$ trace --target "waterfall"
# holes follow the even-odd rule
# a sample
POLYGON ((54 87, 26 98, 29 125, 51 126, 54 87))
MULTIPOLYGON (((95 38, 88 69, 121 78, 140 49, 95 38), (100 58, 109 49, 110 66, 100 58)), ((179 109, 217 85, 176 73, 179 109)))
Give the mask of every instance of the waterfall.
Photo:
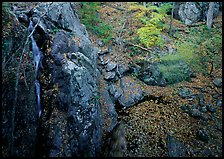
POLYGON ((41 105, 40 92, 40 84, 38 80, 35 80, 35 84, 36 90, 37 99, 38 113, 38 117, 40 117, 42 112, 41 105))
MULTIPOLYGON (((37 99, 38 113, 38 117, 40 118, 42 110, 41 107, 40 90, 40 84, 38 79, 37 81, 37 75, 39 67, 42 67, 43 69, 42 64, 43 55, 42 53, 38 47, 36 42, 34 38, 33 39, 33 35, 31 35, 32 49, 33 57, 33 61, 35 68, 35 73, 34 77, 36 78, 35 83, 36 93, 37 99)), ((28 29, 28 33, 31 33, 33 30, 34 29, 32 20, 30 18, 30 23, 28 29)))

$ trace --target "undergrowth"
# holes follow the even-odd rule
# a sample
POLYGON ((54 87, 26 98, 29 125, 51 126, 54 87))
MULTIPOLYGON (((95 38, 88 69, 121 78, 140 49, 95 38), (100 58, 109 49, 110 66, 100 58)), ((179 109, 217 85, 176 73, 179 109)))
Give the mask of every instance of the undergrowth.
POLYGON ((185 60, 188 64, 195 72, 205 74, 203 75, 208 75, 212 73, 212 71, 217 68, 221 66, 221 62, 220 53, 222 49, 222 35, 219 29, 213 29, 209 30, 208 31, 207 26, 201 26, 196 28, 190 29, 190 33, 188 37, 184 37, 181 35, 177 35, 182 40, 176 42, 177 50, 177 54, 169 55, 160 59, 165 60, 175 60, 173 59, 185 60), (213 70, 210 69, 213 67, 213 70))
POLYGON ((153 5, 149 5, 146 7, 133 3, 133 5, 129 7, 129 11, 130 11, 134 12, 135 16, 134 20, 140 21, 140 25, 137 31, 137 33, 139 37, 141 42, 145 47, 158 46, 163 46, 164 42, 162 37, 161 34, 163 30, 168 29, 169 25, 165 24, 165 19, 167 15, 167 12, 169 12, 172 6, 170 3, 166 3, 159 7, 153 5))
POLYGON ((86 27, 88 31, 90 31, 100 37, 105 44, 109 43, 109 42, 112 38, 112 27, 111 25, 106 23, 101 19, 98 11, 100 6, 100 2, 80 2, 81 8, 78 13, 80 17, 81 23, 83 23, 86 27))

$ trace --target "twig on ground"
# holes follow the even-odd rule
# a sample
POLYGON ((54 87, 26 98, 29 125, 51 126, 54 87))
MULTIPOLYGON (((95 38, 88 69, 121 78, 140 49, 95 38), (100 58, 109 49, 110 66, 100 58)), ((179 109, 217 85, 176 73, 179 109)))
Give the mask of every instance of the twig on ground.
POLYGON ((137 47, 148 52, 152 52, 152 51, 141 46, 128 42, 127 44, 132 46, 137 47))

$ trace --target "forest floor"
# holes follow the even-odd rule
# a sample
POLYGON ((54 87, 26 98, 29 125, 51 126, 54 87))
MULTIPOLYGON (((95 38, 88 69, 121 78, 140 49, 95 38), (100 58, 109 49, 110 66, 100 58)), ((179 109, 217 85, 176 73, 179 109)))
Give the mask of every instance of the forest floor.
MULTIPOLYGON (((190 116, 189 114, 182 110, 181 106, 186 105, 198 105, 198 101, 197 98, 191 99, 180 97, 178 93, 181 88, 187 88, 194 95, 202 94, 204 97, 204 101, 206 104, 211 103, 216 106, 218 100, 213 97, 218 94, 222 96, 222 88, 217 88, 212 81, 216 78, 222 78, 222 67, 213 70, 212 76, 206 76, 202 74, 198 74, 189 82, 184 81, 182 82, 164 87, 154 86, 149 86, 140 81, 142 87, 145 92, 148 92, 154 96, 162 97, 162 100, 158 99, 145 101, 132 107, 127 109, 125 114, 119 116, 126 122, 126 138, 128 142, 127 150, 125 156, 134 157, 138 156, 157 157, 168 156, 168 142, 167 138, 168 134, 175 136, 176 139, 185 145, 186 151, 186 156, 222 156, 222 107, 216 107, 216 112, 207 111, 204 115, 207 120, 204 120, 190 116), (208 141, 203 141, 198 139, 198 132, 203 130, 209 139, 208 141)), ((130 38, 128 31, 132 30, 136 30, 137 26, 138 25, 131 21, 131 15, 126 13, 129 3, 125 2, 119 2, 111 3, 105 2, 99 11, 101 18, 107 23, 111 24, 113 27, 115 37, 118 37, 119 33, 118 31, 122 29, 122 34, 121 38, 128 39, 130 38), (124 11, 117 9, 123 7, 124 11)), ((139 59, 144 58, 144 55, 135 56, 134 58, 130 57, 130 50, 126 49, 125 51, 120 47, 113 46, 114 51, 110 54, 110 58, 115 61, 118 52, 118 62, 124 64, 129 63, 133 63, 139 59)), ((182 36, 188 36, 187 30, 187 26, 174 19, 174 25, 179 31, 182 36)), ((222 15, 221 15, 214 19, 214 28, 217 25, 222 25, 222 15)), ((89 33, 92 41, 96 47, 99 47, 96 40, 99 39, 96 35, 89 33)), ((105 45, 101 50, 106 50, 108 46, 105 45)), ((222 52, 218 55, 222 58, 222 52)), ((163 33, 167 36, 168 36, 168 33, 163 33)), ((136 36, 135 32, 132 36, 136 36)))

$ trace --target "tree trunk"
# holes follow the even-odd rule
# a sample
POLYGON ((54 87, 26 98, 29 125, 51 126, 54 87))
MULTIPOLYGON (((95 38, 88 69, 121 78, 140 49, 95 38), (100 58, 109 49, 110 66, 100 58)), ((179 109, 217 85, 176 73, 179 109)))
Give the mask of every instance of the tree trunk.
POLYGON ((173 26, 173 17, 175 5, 175 2, 173 2, 173 5, 170 19, 170 28, 169 35, 172 36, 173 26))
POLYGON ((209 6, 207 17, 207 25, 208 29, 211 29, 212 25, 213 17, 214 3, 215 2, 211 2, 210 1, 209 6))

